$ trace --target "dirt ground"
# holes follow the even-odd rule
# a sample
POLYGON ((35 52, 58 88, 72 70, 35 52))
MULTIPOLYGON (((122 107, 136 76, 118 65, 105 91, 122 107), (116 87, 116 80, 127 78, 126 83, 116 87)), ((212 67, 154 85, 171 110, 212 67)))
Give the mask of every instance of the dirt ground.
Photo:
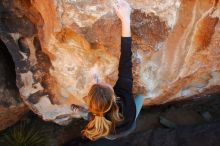
MULTIPOLYGON (((129 136, 112 141, 104 139, 101 139, 95 142, 89 142, 80 140, 80 131, 85 127, 86 121, 79 119, 74 120, 70 125, 66 126, 60 126, 50 122, 46 122, 42 120, 37 116, 31 112, 26 115, 21 121, 35 122, 42 127, 49 130, 48 134, 50 137, 50 144, 47 146, 64 146, 65 142, 66 146, 138 146, 197 146, 220 146, 220 93, 210 95, 204 95, 198 98, 191 99, 191 100, 157 106, 143 108, 137 120, 137 125, 135 131, 129 135, 129 136)), ((3 131, 2 134, 8 130, 3 131)))
POLYGON ((176 103, 170 103, 165 105, 143 108, 137 121, 136 130, 131 134, 129 136, 112 141, 104 139, 101 139, 95 142, 91 142, 87 143, 84 142, 78 143, 77 140, 73 140, 66 145, 71 146, 78 146, 76 145, 85 146, 121 146, 184 146, 220 146, 220 93, 209 95, 204 95, 200 98, 194 97, 194 99, 189 100, 176 103))

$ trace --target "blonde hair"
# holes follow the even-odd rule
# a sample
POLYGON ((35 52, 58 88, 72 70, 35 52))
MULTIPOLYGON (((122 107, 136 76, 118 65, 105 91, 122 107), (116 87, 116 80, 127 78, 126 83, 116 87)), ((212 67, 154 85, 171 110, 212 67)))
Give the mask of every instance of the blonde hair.
POLYGON ((94 116, 92 120, 88 123, 86 127, 82 132, 82 134, 91 140, 95 140, 102 137, 106 136, 110 133, 115 133, 115 124, 123 120, 123 116, 119 113, 119 109, 116 103, 115 98, 114 92, 110 87, 101 85, 99 84, 94 84, 91 88, 85 100, 89 108, 89 111, 93 113, 94 116), (110 120, 106 119, 105 114, 107 111, 110 115, 110 120))

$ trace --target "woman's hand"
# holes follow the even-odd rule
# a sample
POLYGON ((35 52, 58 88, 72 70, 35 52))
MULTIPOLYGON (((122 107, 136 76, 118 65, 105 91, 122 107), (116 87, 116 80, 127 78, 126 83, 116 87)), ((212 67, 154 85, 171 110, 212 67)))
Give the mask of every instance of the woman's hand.
POLYGON ((119 17, 122 22, 129 22, 130 24, 130 20, 131 8, 128 2, 124 0, 113 0, 113 6, 118 17, 119 17))
POLYGON ((120 19, 122 23, 122 36, 125 37, 129 37, 131 36, 130 25, 130 20, 131 8, 129 4, 126 0, 113 0, 113 6, 117 15, 120 19))
POLYGON ((74 113, 76 113, 80 115, 80 117, 85 118, 83 119, 88 120, 88 110, 85 108, 81 106, 74 104, 71 105, 71 109, 72 109, 74 113))

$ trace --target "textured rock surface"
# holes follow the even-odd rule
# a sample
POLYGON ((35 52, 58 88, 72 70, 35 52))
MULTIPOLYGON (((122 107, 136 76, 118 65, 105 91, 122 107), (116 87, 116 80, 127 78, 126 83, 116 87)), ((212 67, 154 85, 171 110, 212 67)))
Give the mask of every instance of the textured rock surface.
MULTIPOLYGON (((120 39, 120 22, 115 15, 112 10, 111 2, 107 0, 96 0, 92 1, 80 0, 47 0, 43 1, 33 0, 2 0, 0 3, 0 39, 4 42, 12 56, 15 63, 17 76, 17 83, 22 99, 33 111, 41 116, 44 120, 53 121, 63 125, 69 123, 73 117, 78 117, 69 109, 72 103, 83 105, 82 97, 86 95, 96 75, 101 80, 113 85, 117 79, 117 68, 118 64, 120 39)), ((156 0, 141 0, 137 1, 133 0, 129 0, 133 9, 132 18, 133 56, 134 93, 144 93, 146 96, 145 105, 162 104, 169 101, 183 99, 199 93, 209 91, 215 88, 219 89, 220 81, 220 24, 219 20, 220 12, 220 2, 217 0, 156 0)))
POLYGON ((0 41, 0 131, 12 125, 16 122, 23 116, 24 116, 28 109, 21 100, 19 96, 19 92, 16 86, 16 82, 14 66, 13 61, 6 47, 3 43, 4 42, 0 41))

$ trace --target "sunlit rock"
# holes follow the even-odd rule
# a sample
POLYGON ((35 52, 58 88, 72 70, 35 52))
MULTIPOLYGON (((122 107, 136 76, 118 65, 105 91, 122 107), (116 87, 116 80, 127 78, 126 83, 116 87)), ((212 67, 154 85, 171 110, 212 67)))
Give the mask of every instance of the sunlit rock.
MULTIPOLYGON (((120 53, 120 45, 121 25, 119 20, 114 13, 110 0, 96 0, 92 1, 80 0, 46 0, 42 1, 34 0, 2 0, 0 3, 0 38, 6 45, 13 58, 17 75, 17 85, 19 89, 21 98, 29 108, 39 115, 45 120, 55 122, 62 125, 68 124, 72 118, 76 118, 80 116, 69 108, 71 104, 75 104, 84 105, 83 97, 86 96, 96 77, 101 81, 114 85, 117 79, 117 70, 120 53)), ((204 93, 208 90, 219 88, 220 82, 220 24, 219 20, 220 12, 220 3, 216 0, 147 0, 149 1, 141 0, 137 1, 133 0, 128 0, 133 10, 131 15, 132 21, 131 25, 132 31, 133 44, 132 48, 133 54, 133 73, 134 83, 133 90, 134 94, 143 94, 146 96, 145 105, 162 104, 169 101, 178 100, 191 97, 193 95, 204 93)))

